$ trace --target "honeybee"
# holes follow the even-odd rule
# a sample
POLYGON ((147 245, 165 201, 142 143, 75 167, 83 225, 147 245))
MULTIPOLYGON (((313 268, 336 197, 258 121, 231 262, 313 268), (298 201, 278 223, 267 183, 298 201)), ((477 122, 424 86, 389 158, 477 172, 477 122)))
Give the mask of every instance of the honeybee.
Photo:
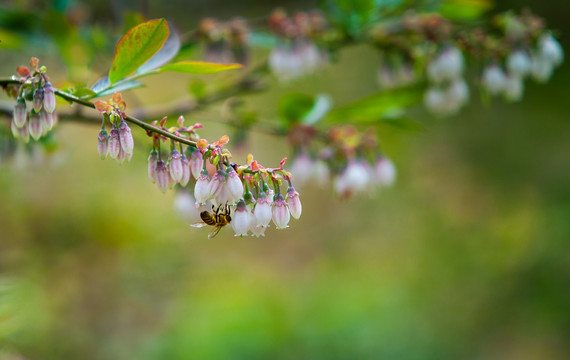
POLYGON ((226 204, 225 206, 220 205, 214 212, 214 205, 212 208, 213 213, 206 211, 201 211, 200 215, 202 222, 191 224, 192 227, 200 228, 207 225, 216 227, 208 236, 208 239, 210 239, 217 235, 222 228, 227 225, 231 222, 231 210, 230 206, 226 204))

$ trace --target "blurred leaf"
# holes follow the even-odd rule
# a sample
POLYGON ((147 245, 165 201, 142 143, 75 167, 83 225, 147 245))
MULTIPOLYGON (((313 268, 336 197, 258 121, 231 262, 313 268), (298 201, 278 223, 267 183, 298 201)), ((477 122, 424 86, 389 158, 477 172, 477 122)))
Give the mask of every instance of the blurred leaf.
POLYGON ((421 123, 406 116, 402 116, 396 117, 390 117, 390 116, 382 118, 381 123, 400 130, 407 132, 421 132, 425 131, 425 126, 421 123))
POLYGON ((290 93, 281 97, 278 104, 278 115, 286 127, 288 127, 293 124, 300 122, 304 116, 310 112, 315 103, 315 96, 299 93, 290 93))
POLYGON ((275 48, 279 40, 276 36, 270 33, 264 32, 257 32, 255 31, 250 34, 249 42, 251 46, 270 49, 275 48))
POLYGON ((83 87, 79 87, 74 90, 72 94, 77 97, 86 99, 94 97, 97 93, 92 90, 88 88, 83 87))
POLYGON ((314 125, 324 117, 330 110, 332 105, 332 101, 329 95, 324 94, 320 94, 316 96, 316 97, 312 107, 309 112, 304 115, 302 119, 303 123, 309 125, 314 125))
POLYGON ((171 30, 169 36, 164 44, 160 50, 146 62, 135 71, 138 73, 144 73, 158 68, 162 66, 170 61, 176 56, 180 49, 181 45, 180 37, 176 31, 171 30))
POLYGON ((91 87, 91 90, 96 93, 98 93, 102 91, 110 86, 110 82, 107 76, 105 76, 96 81, 91 87))
POLYGON ((6 30, 0 29, 0 49, 21 49, 23 44, 23 39, 18 35, 12 32, 6 30))
POLYGON ((142 65, 148 60, 162 47, 169 35, 168 24, 164 19, 154 19, 136 26, 127 32, 120 40, 116 47, 111 69, 109 73, 109 79, 112 84, 120 80, 134 72, 138 67, 142 65))
POLYGON ((346 106, 331 111, 328 116, 329 121, 334 123, 345 121, 352 121, 370 123, 376 122, 400 114, 403 110, 420 102, 423 96, 424 90, 423 86, 417 85, 415 86, 381 92, 355 102, 346 106))
POLYGON ((176 63, 165 65, 159 71, 167 71, 184 73, 195 74, 213 74, 235 69, 238 69, 244 67, 240 64, 226 64, 212 63, 196 61, 184 61, 176 63))
POLYGON ((142 14, 132 11, 126 11, 123 16, 123 19, 124 25, 122 33, 126 33, 131 29, 140 24, 144 22, 145 20, 144 16, 142 14))
POLYGON ((467 20, 479 17, 489 10, 493 7, 493 2, 490 0, 444 0, 441 5, 439 11, 441 15, 447 18, 452 19, 467 20))
POLYGON ((109 95, 114 93, 118 91, 124 91, 142 87, 145 85, 137 81, 132 80, 123 82, 97 93, 95 97, 97 97, 109 95))

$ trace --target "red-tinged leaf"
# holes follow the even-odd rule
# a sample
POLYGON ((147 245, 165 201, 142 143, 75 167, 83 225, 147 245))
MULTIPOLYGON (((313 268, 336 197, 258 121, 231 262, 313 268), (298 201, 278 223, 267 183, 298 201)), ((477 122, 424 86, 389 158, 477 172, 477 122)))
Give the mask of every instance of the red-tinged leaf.
POLYGON ((107 108, 107 103, 103 101, 99 100, 94 103, 96 110, 102 113, 105 113, 107 108))
POLYGON ((160 126, 163 127, 164 127, 165 124, 167 120, 167 116, 163 117, 160 121, 160 126))
POLYGON ((259 168, 258 164, 256 160, 255 160, 251 162, 251 169, 254 171, 258 171, 259 169, 259 168))
POLYGON ((200 123, 195 123, 194 125, 189 128, 189 130, 192 130, 199 129, 203 128, 203 125, 200 123))
POLYGON ((178 118, 177 122, 180 127, 183 127, 184 119, 184 118, 182 115, 178 118))
POLYGON ((35 57, 33 57, 31 58, 29 63, 32 68, 34 68, 34 69, 38 67, 39 63, 39 59, 35 57))
POLYGON ((287 157, 283 158, 280 162, 280 169, 283 169, 283 167, 287 159, 287 157))
POLYGON ((123 111, 126 109, 126 102, 124 101, 120 101, 116 104, 122 112, 123 111))
POLYGON ((162 47, 169 35, 168 23, 163 19, 154 19, 138 25, 127 32, 120 40, 116 47, 112 65, 109 75, 110 84, 112 84, 124 78, 134 72, 140 66, 148 60, 162 47))
POLYGON ((206 149, 207 151, 208 145, 208 144, 207 140, 203 139, 200 139, 197 143, 197 147, 203 154, 206 149))
POLYGON ((160 68, 160 71, 167 71, 184 73, 193 74, 213 74, 235 69, 238 69, 244 67, 240 64, 235 63, 231 64, 224 64, 214 63, 195 61, 184 61, 180 62, 166 65, 160 68))
POLYGON ((221 137, 218 141, 219 145, 223 145, 229 142, 229 136, 227 135, 225 135, 221 137))
POLYGON ((18 75, 22 77, 28 76, 30 74, 30 70, 25 66, 24 65, 20 65, 19 67, 18 65, 17 71, 18 75))
POLYGON ((115 92, 112 97, 112 102, 115 104, 119 103, 121 101, 122 97, 121 93, 119 92, 115 92))

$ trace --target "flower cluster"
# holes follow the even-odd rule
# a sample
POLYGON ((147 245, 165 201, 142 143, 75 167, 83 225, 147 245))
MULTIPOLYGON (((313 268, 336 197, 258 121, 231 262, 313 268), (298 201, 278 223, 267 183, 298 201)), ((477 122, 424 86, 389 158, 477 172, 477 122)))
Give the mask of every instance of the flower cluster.
POLYGON ((483 72, 481 81, 483 85, 491 95, 498 95, 502 94, 507 100, 516 101, 521 100, 524 90, 524 78, 530 75, 535 80, 542 83, 548 81, 552 75, 554 68, 562 63, 564 56, 562 48, 556 39, 550 33, 544 33, 537 39, 535 47, 530 49, 519 48, 508 55, 506 59, 506 71, 501 67, 499 62, 495 60, 488 65, 483 72))
POLYGON ((391 160, 378 152, 378 145, 375 137, 372 132, 359 133, 353 126, 346 126, 332 128, 327 137, 328 145, 320 151, 316 157, 311 157, 306 149, 299 150, 291 167, 291 171, 300 186, 310 181, 314 181, 323 187, 332 178, 334 191, 341 197, 349 197, 354 194, 366 192, 376 187, 387 187, 392 185, 396 178, 396 168, 391 160))
POLYGON ((269 17, 269 26, 281 41, 271 52, 268 59, 270 70, 282 81, 288 81, 312 73, 326 62, 326 54, 318 48, 313 39, 322 34, 326 27, 326 23, 324 18, 320 12, 315 11, 308 13, 299 12, 290 18, 281 10, 276 10, 269 17))
POLYGON ((464 63, 464 58, 462 52, 457 47, 451 46, 440 52, 435 59, 430 62, 427 68, 427 75, 432 84, 425 94, 424 98, 424 102, 427 108, 434 113, 444 115, 456 113, 467 101, 469 97, 469 89, 463 77, 464 63))
POLYGON ((97 148, 99 156, 104 159, 108 156, 123 164, 125 160, 130 161, 133 154, 134 143, 131 131, 126 121, 126 116, 125 112, 126 104, 122 97, 121 93, 117 92, 106 102, 100 100, 95 102, 96 109, 104 115, 101 129, 98 135, 98 144, 97 148), (105 127, 108 122, 110 126, 110 133, 107 133, 105 127))
POLYGON ((210 18, 201 19, 198 29, 199 38, 204 42, 205 52, 204 56, 206 61, 218 63, 230 63, 237 62, 241 64, 247 64, 249 57, 249 51, 248 47, 249 31, 246 22, 240 18, 235 18, 225 23, 219 23, 216 19, 210 18))
POLYGON ((27 143, 31 136, 33 140, 38 140, 49 132, 57 122, 57 115, 55 111, 56 104, 55 93, 47 76, 45 66, 39 67, 39 59, 33 58, 29 62, 31 69, 22 65, 17 68, 17 78, 20 82, 17 88, 14 88, 12 92, 16 98, 11 125, 12 134, 15 138, 19 138, 27 143), (31 101, 31 108, 26 104, 31 101))

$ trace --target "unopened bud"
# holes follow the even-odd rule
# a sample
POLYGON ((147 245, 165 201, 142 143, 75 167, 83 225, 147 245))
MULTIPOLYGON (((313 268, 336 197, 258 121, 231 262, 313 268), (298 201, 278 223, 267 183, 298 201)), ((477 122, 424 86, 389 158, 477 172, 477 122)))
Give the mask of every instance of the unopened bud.
POLYGON ((266 195, 264 192, 260 192, 257 202, 255 206, 254 215, 257 221, 257 224, 262 227, 268 227, 272 217, 271 203, 268 200, 266 195))
POLYGON ((40 118, 39 113, 32 111, 29 122, 29 131, 31 136, 34 140, 38 140, 42 136, 43 130, 42 122, 40 118))
POLYGON ((119 126, 119 131, 120 143, 121 147, 124 151, 129 159, 129 162, 132 155, 134 146, 134 143, 130 128, 129 127, 127 123, 123 120, 122 120, 119 126))
POLYGON ((180 185, 184 187, 185 186, 187 185, 189 181, 191 176, 191 172, 189 162, 185 154, 181 152, 181 160, 183 172, 183 176, 181 180, 180 181, 180 185))
POLYGON ((169 176, 168 171, 165 164, 162 160, 158 160, 156 170, 156 178, 155 180, 157 185, 162 192, 165 193, 168 188, 169 184, 169 176))
POLYGON ((194 195, 197 204, 205 204, 209 198, 210 194, 210 179, 207 171, 204 169, 198 178, 194 190, 194 195))
POLYGON ((113 127, 110 133, 108 143, 108 154, 111 159, 117 159, 118 156, 121 148, 121 146, 119 138, 119 132, 117 128, 113 127))
POLYGON ((24 99, 25 98, 19 97, 15 106, 14 109, 13 117, 14 123, 18 128, 21 128, 25 126, 27 114, 26 113, 26 103, 24 99))
POLYGON ((33 97, 33 102, 32 100, 33 107, 36 112, 38 112, 42 109, 43 99, 43 92, 42 88, 39 88, 35 90, 33 97))
POLYGON ((56 102, 54 90, 49 82, 47 82, 43 90, 44 90, 43 99, 43 106, 45 110, 49 113, 53 113, 55 110, 56 106, 56 102))
POLYGON ((155 183, 156 181, 156 173, 158 157, 158 153, 156 149, 157 148, 153 148, 150 153, 148 159, 148 175, 152 182, 155 183))
POLYGON ((272 205, 272 219, 277 229, 283 229, 287 228, 290 220, 290 213, 287 204, 284 200, 283 196, 281 194, 277 194, 274 202, 272 205))
POLYGON ((101 159, 105 159, 107 155, 108 149, 108 135, 105 129, 103 128, 102 128, 99 133, 97 138, 98 140, 97 150, 99 155, 101 159))
POLYGON ((173 149, 171 153, 169 161, 169 165, 170 175, 175 182, 177 183, 181 181, 184 175, 184 171, 182 165, 181 157, 179 153, 176 149, 173 149))
POLYGON ((291 216, 296 219, 299 219, 301 215, 302 211, 302 207, 298 193, 292 186, 288 188, 287 193, 287 202, 291 216))
POLYGON ((199 177, 204 165, 204 161, 201 152, 195 149, 192 153, 190 161, 191 171, 195 179, 199 177))
POLYGON ((233 204, 238 202, 243 196, 244 188, 242 183, 236 171, 230 165, 227 175, 226 185, 228 194, 228 203, 233 204))

